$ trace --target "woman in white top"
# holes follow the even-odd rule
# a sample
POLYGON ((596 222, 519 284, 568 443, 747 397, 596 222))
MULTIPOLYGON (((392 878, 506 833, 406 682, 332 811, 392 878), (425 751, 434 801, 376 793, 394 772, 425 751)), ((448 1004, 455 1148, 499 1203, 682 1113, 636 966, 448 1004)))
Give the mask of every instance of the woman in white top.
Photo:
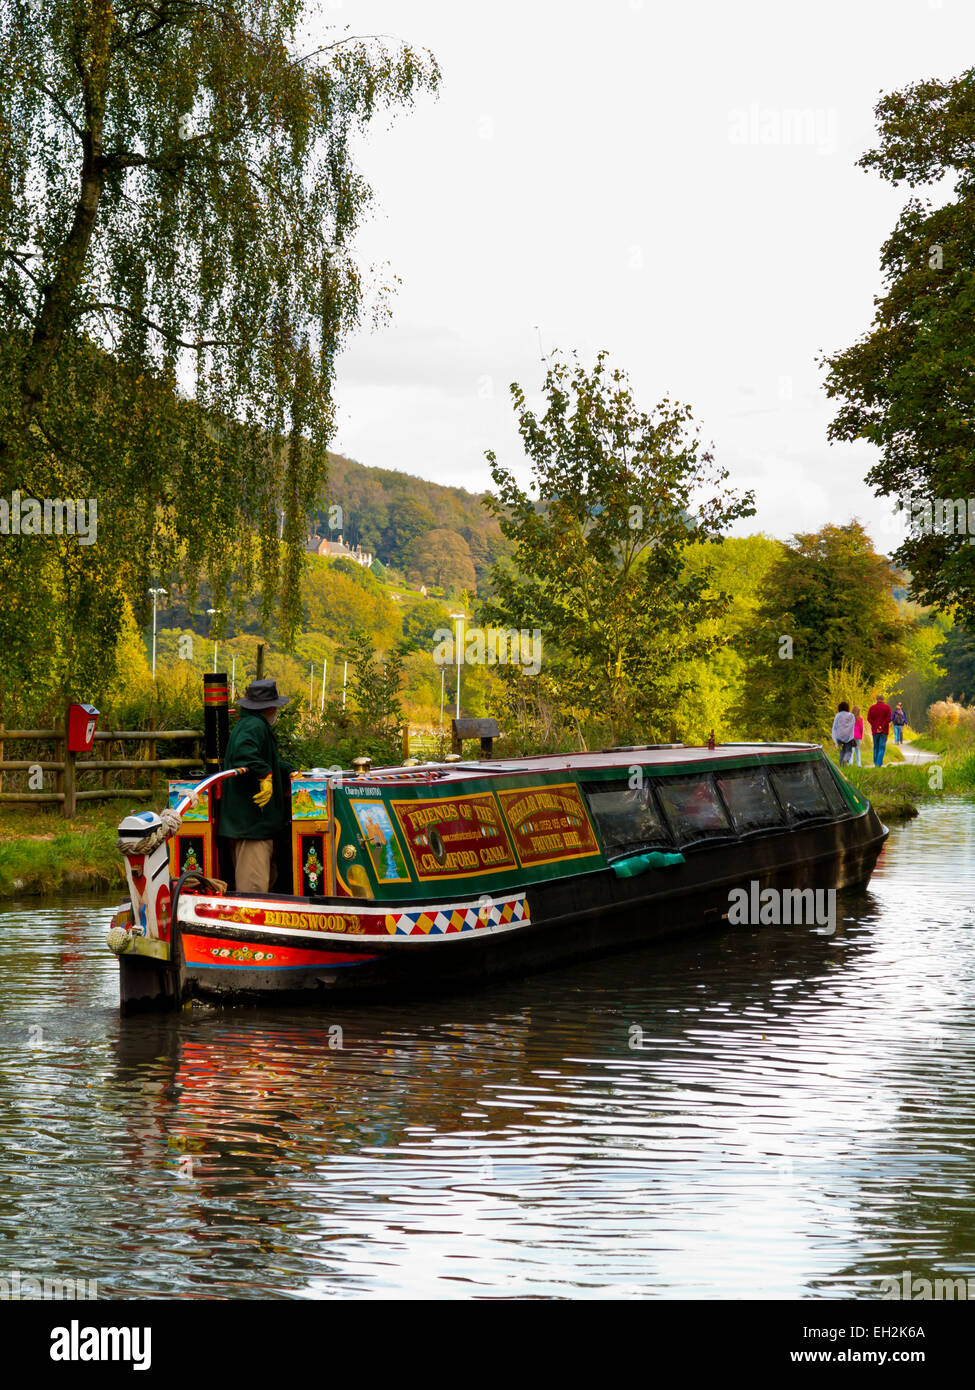
POLYGON ((840 701, 838 711, 833 722, 831 735, 840 752, 840 766, 848 764, 851 758, 855 741, 854 737, 855 717, 850 711, 847 701, 840 701))

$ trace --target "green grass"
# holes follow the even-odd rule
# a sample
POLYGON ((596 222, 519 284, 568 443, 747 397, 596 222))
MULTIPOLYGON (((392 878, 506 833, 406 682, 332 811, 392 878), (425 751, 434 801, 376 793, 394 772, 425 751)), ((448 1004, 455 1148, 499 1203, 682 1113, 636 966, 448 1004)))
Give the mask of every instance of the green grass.
POLYGON ((74 820, 65 820, 58 810, 25 809, 4 810, 0 818, 0 898, 54 894, 66 890, 104 890, 125 885, 124 865, 116 847, 118 821, 133 810, 145 809, 145 803, 115 801, 107 805, 87 805, 74 820))
POLYGON ((871 802, 878 816, 885 821, 911 818, 918 814, 919 806, 928 791, 924 767, 900 762, 877 769, 870 767, 843 767, 842 772, 856 789, 871 802))
MULTIPOLYGON (((949 742, 945 738, 924 734, 910 740, 912 746, 923 751, 935 752, 944 757, 949 750, 949 742)), ((959 748, 951 751, 961 751, 959 748)))
MULTIPOLYGON (((842 768, 842 772, 861 794, 867 797, 882 820, 904 819, 917 815, 921 805, 947 795, 975 795, 975 751, 970 747, 949 751, 934 763, 916 764, 886 759, 883 767, 876 769, 871 766, 842 768)), ((928 747, 928 751, 942 751, 926 740, 913 741, 918 748, 928 747)))

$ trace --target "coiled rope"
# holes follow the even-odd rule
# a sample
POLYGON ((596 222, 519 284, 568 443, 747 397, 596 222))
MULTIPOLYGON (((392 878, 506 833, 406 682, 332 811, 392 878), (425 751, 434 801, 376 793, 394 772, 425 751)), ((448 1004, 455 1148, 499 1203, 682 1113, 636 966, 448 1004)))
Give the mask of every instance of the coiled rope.
POLYGON ((136 841, 119 836, 117 840, 117 848, 123 856, 130 857, 148 854, 178 832, 181 822, 181 815, 175 808, 165 807, 159 812, 160 824, 152 829, 149 834, 136 841))

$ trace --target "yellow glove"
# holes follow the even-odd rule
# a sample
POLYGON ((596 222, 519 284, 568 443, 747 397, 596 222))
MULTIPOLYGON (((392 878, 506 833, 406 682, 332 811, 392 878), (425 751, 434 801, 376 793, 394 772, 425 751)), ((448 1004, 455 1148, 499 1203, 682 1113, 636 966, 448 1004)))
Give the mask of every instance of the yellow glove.
POLYGON ((270 801, 272 796, 272 776, 270 773, 260 781, 259 791, 254 795, 253 800, 257 806, 263 809, 270 801))

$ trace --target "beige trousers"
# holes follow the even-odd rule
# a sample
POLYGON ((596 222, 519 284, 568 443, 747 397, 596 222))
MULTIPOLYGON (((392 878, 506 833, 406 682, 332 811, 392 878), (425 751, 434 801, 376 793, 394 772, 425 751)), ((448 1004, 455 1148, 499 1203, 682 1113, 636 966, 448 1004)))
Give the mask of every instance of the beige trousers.
POLYGON ((278 876, 273 858, 274 840, 243 840, 239 839, 234 841, 234 859, 236 891, 242 893, 263 893, 269 891, 278 876))

